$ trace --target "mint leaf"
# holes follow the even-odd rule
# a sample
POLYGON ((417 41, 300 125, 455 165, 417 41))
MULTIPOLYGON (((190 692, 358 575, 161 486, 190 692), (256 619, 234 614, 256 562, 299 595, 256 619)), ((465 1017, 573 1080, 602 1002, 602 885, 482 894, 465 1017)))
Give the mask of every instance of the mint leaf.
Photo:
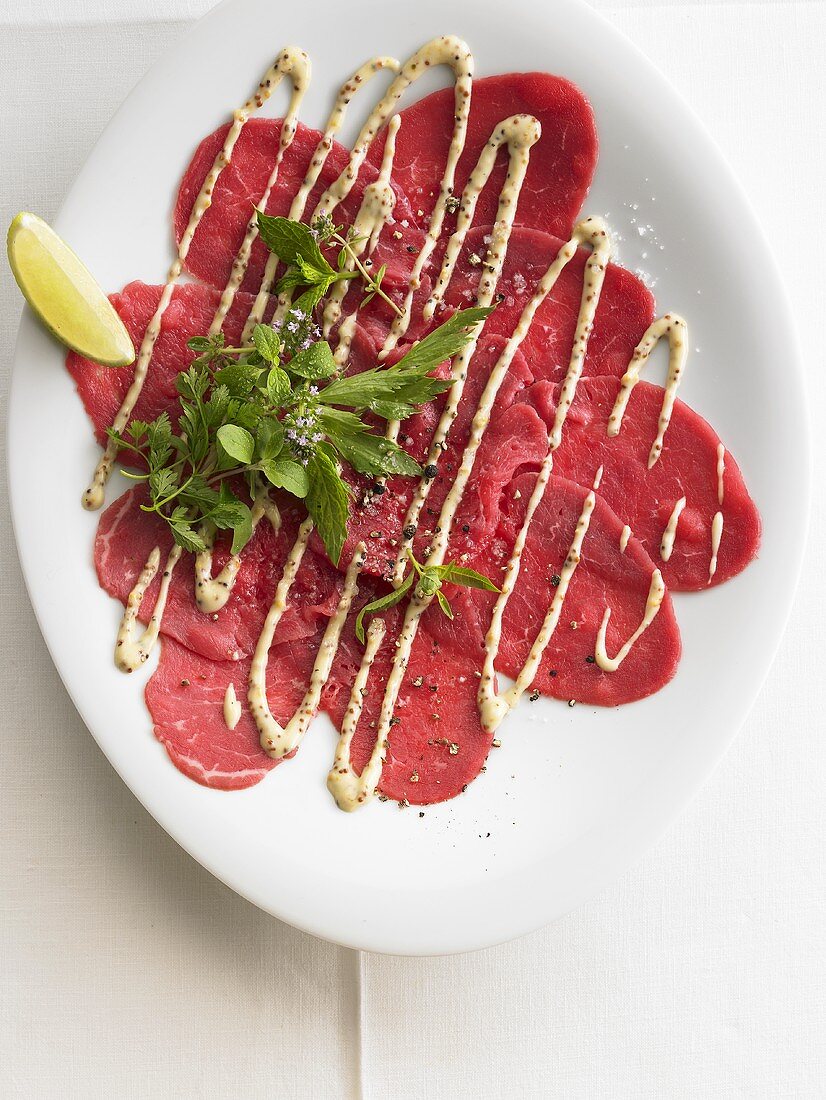
POLYGON ((420 465, 395 443, 383 437, 368 432, 354 433, 340 433, 330 433, 331 441, 340 454, 357 472, 372 476, 394 475, 415 476, 421 473, 420 465))
POLYGON ((318 268, 304 259, 299 257, 296 262, 296 269, 306 285, 311 286, 326 283, 328 288, 331 282, 338 277, 336 272, 332 269, 328 270, 318 268))
POLYGON ((317 272, 329 274, 332 270, 324 257, 310 228, 302 223, 285 218, 269 216, 258 210, 257 217, 259 236, 270 251, 274 253, 287 265, 297 268, 300 260, 317 272))
POLYGON ((259 460, 269 460, 274 458, 283 450, 284 438, 284 430, 280 421, 276 419, 262 419, 258 425, 255 437, 255 445, 256 455, 259 460))
POLYGON ((439 605, 442 611, 448 619, 453 620, 455 617, 449 602, 442 592, 437 590, 436 595, 439 605))
POLYGON ((291 459, 268 459, 261 463, 261 469, 270 483, 278 488, 282 488, 297 497, 303 499, 308 495, 310 488, 310 480, 308 472, 302 465, 291 459))
POLYGON ((298 287, 307 285, 306 281, 299 270, 295 268, 291 268, 276 283, 274 289, 276 294, 281 295, 286 293, 298 287))
POLYGON ((309 477, 309 489, 306 499, 308 509, 331 561, 334 565, 338 564, 346 535, 346 526, 349 513, 347 491, 334 463, 326 453, 320 449, 309 460, 307 470, 309 477))
POLYGON ((361 643, 365 644, 364 620, 365 616, 377 613, 386 610, 402 601, 412 585, 415 574, 412 572, 407 575, 398 588, 366 605, 360 610, 355 623, 355 633, 361 643))
POLYGON ((257 351, 265 361, 272 363, 278 363, 281 350, 281 342, 278 336, 269 325, 258 324, 253 328, 252 339, 257 351))
POLYGON ((252 435, 245 428, 232 424, 225 424, 217 431, 217 439, 226 454, 235 459, 244 466, 252 463, 254 452, 254 441, 252 435))
POLYGON ((319 402, 326 405, 343 405, 359 409, 373 409, 376 403, 391 401, 404 406, 409 416, 416 405, 424 404, 440 393, 450 388, 453 380, 436 378, 414 370, 399 372, 396 367, 383 368, 371 368, 358 374, 336 379, 321 391, 318 397, 319 402))
POLYGON ((457 565, 452 562, 438 567, 441 578, 444 582, 487 591, 498 592, 499 588, 485 576, 471 569, 457 565))
POLYGON ((324 294, 324 290, 320 285, 316 285, 303 293, 293 304, 292 311, 300 311, 310 317, 312 317, 314 311, 324 294))
POLYGON ((235 362, 217 371, 215 375, 215 381, 227 389, 231 397, 238 398, 247 397, 256 386, 261 376, 261 368, 245 362, 235 362))
POLYGON ((307 348, 296 353, 286 366, 288 371, 310 381, 315 381, 325 379, 335 372, 337 368, 333 354, 329 344, 325 341, 318 341, 307 348))
POLYGON ((319 402, 326 405, 342 405, 358 409, 370 409, 386 419, 403 419, 412 414, 418 406, 425 404, 451 387, 452 380, 433 377, 431 372, 443 362, 457 354, 470 338, 469 329, 489 315, 490 308, 475 307, 457 313, 416 345, 394 366, 383 368, 371 368, 358 374, 336 379, 323 389, 318 398, 319 402))
POLYGON ((291 387, 289 377, 281 367, 273 366, 267 375, 266 386, 268 397, 273 406, 280 408, 288 402, 291 394, 291 387))

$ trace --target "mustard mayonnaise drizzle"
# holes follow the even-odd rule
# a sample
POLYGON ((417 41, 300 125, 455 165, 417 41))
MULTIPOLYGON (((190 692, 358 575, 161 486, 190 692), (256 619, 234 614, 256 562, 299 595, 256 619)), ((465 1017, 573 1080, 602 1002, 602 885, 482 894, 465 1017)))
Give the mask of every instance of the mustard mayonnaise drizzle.
MULTIPOLYGON (((460 464, 441 509, 425 564, 444 562, 452 526, 503 381, 540 308, 580 246, 588 249, 574 339, 544 457, 504 577, 487 633, 478 697, 482 725, 494 730, 530 686, 560 618, 568 588, 582 557, 603 471, 601 466, 584 501, 552 601, 515 684, 498 696, 494 672, 505 608, 515 585, 529 528, 543 497, 584 366, 611 249, 611 239, 602 218, 582 218, 539 281, 492 370, 476 410, 460 464)), ((323 192, 309 220, 333 213, 352 191, 375 136, 386 129, 385 151, 377 178, 367 186, 354 222, 357 256, 370 256, 386 226, 392 223, 395 198, 391 180, 396 137, 401 121, 396 108, 408 88, 433 67, 448 66, 454 77, 454 124, 438 191, 428 216, 425 240, 414 263, 400 315, 394 318, 380 355, 385 357, 407 333, 422 273, 441 238, 449 199, 453 198, 456 169, 464 149, 472 94, 473 58, 465 42, 448 34, 426 44, 403 64, 388 56, 370 59, 342 85, 288 215, 302 219, 353 97, 384 69, 396 74, 361 128, 344 168, 323 192)), ((315 714, 357 591, 366 548, 360 543, 349 561, 339 601, 321 640, 305 695, 291 718, 282 726, 270 711, 265 684, 269 654, 314 527, 307 517, 287 558, 252 658, 246 699, 266 753, 277 759, 292 754, 315 714)), ((490 305, 504 264, 532 146, 540 139, 539 122, 530 115, 515 115, 496 124, 459 198, 455 229, 448 238, 438 276, 422 312, 425 319, 433 317, 443 301, 475 215, 478 199, 503 148, 508 154, 508 170, 475 296, 477 305, 490 305)), ((123 430, 143 387, 163 317, 198 226, 246 121, 286 78, 292 89, 268 182, 257 206, 264 210, 297 127, 299 109, 310 80, 310 62, 304 51, 288 46, 266 72, 253 96, 235 113, 222 148, 199 191, 156 310, 141 343, 133 382, 112 426, 123 430)), ((380 780, 394 709, 421 618, 433 600, 414 591, 405 612, 382 701, 373 751, 360 776, 352 768, 350 750, 369 675, 387 631, 383 619, 372 620, 361 665, 356 675, 327 784, 340 808, 352 811, 370 800, 380 780)), ((623 378, 607 427, 608 436, 618 435, 633 389, 655 346, 666 337, 670 346, 668 376, 656 435, 647 458, 650 469, 661 455, 687 353, 686 321, 675 314, 666 314, 651 325, 637 346, 623 378)), ((145 663, 156 641, 173 571, 182 551, 176 546, 169 552, 154 612, 141 636, 134 636, 140 604, 160 565, 160 549, 154 548, 127 600, 116 648, 117 665, 129 671, 145 663)), ((237 554, 213 577, 211 547, 195 557, 196 600, 204 613, 216 614, 229 598, 243 559, 237 554)), ((437 466, 461 401, 469 366, 485 326, 479 323, 452 365, 452 383, 426 462, 437 466)), ((614 672, 657 615, 665 590, 659 570, 654 570, 642 622, 613 657, 608 656, 605 639, 611 611, 606 607, 596 643, 595 661, 603 671, 614 672)), ((325 336, 338 324, 336 361, 346 365, 359 309, 345 314, 349 283, 342 281, 328 298, 323 319, 325 336)), ((253 211, 209 331, 219 332, 245 275, 258 228, 253 211)), ((244 329, 245 341, 266 313, 279 263, 271 254, 244 329)), ((87 507, 99 507, 117 450, 111 443, 104 451, 83 501, 87 507)), ((264 492, 253 503, 253 525, 266 516, 277 533, 281 514, 264 492)), ((420 479, 403 526, 415 525, 427 498, 432 478, 420 479)), ((668 561, 685 497, 676 503, 663 535, 661 557, 668 561)), ((228 685, 223 704, 224 720, 233 729, 242 712, 233 684, 228 685)), ((713 520, 709 581, 713 577, 723 528, 722 511, 713 520)), ((725 452, 721 443, 717 457, 718 502, 722 507, 725 452)), ((399 584, 404 573, 405 545, 401 546, 392 579, 399 584)), ((291 299, 280 296, 275 316, 283 316, 291 299)), ((632 531, 626 524, 619 541, 624 553, 632 531)), ((395 439, 399 425, 390 424, 387 435, 395 439)), ((202 532, 210 544, 213 532, 202 532)))
MULTIPOLYGON (((111 427, 119 433, 124 429, 142 391, 154 348, 161 330, 162 319, 182 270, 197 228, 204 214, 211 204, 213 190, 220 174, 230 162, 233 149, 249 117, 262 106, 285 76, 291 81, 293 92, 291 107, 295 106, 296 97, 303 95, 309 79, 309 60, 307 54, 296 47, 286 47, 262 78, 255 93, 235 113, 222 147, 204 181, 193 205, 188 223, 179 243, 176 257, 168 272, 158 306, 145 331, 136 362, 133 380, 111 427)), ((82 499, 84 507, 93 511, 103 505, 105 486, 111 474, 118 447, 111 439, 105 447, 82 499)))

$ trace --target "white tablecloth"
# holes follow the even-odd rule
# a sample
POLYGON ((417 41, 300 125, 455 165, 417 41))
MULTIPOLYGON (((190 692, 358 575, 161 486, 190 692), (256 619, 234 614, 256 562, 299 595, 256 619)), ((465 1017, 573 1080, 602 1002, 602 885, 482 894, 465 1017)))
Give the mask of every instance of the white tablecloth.
MULTIPOLYGON (((807 565, 790 626, 768 683, 735 746, 689 811, 638 867, 589 905, 559 923, 514 944, 464 957, 424 961, 356 955, 285 927, 232 894, 192 861, 153 823, 109 767, 72 708, 51 665, 22 587, 4 500, 0 530, 0 664, 4 686, 0 794, 0 1094, 18 1097, 303 1097, 438 1098, 810 1097, 826 1095, 826 968, 824 956, 824 783, 826 772, 823 579, 826 377, 821 331, 826 283, 820 258, 826 162, 824 144, 826 1, 676 4, 661 0, 600 1, 599 8, 663 65, 701 113, 750 190, 798 304, 816 434, 816 499, 807 565), (45 744, 52 758, 48 769, 37 763, 45 744)), ((51 215, 114 108, 155 57, 211 0, 0 0, 1 222, 23 207, 51 215)), ((0 304, 2 396, 21 302, 5 269, 0 304)))

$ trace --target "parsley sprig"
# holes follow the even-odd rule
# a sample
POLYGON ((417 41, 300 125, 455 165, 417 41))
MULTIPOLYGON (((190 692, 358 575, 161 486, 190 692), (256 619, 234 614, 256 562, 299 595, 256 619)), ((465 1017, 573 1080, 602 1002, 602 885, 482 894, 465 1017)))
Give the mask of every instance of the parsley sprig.
POLYGON ((452 621, 454 616, 451 606, 441 589, 444 584, 449 584, 495 592, 500 591, 488 578, 474 570, 460 566, 452 562, 440 565, 426 566, 417 561, 409 547, 407 554, 411 567, 398 587, 391 592, 367 604, 360 610, 355 623, 355 633, 360 642, 365 643, 364 617, 381 613, 400 603, 415 584, 414 595, 421 600, 435 596, 442 611, 452 621))
POLYGON ((384 420, 401 420, 448 388, 452 381, 433 376, 434 368, 460 351, 469 338, 469 332, 489 314, 489 309, 473 308, 459 312, 411 348, 393 367, 378 366, 352 376, 340 375, 330 345, 322 339, 313 311, 336 280, 359 273, 331 269, 318 246, 319 233, 300 223, 259 215, 264 240, 287 265, 288 289, 305 288, 280 322, 255 325, 249 346, 227 347, 223 333, 190 339, 189 346, 197 358, 176 379, 179 408, 176 424, 166 411, 151 423, 133 419, 123 433, 108 432, 119 448, 141 457, 148 472, 125 475, 148 483, 149 503, 141 506, 167 522, 175 542, 194 553, 206 549, 215 530, 232 531, 232 553, 240 552, 252 536, 252 509, 235 491, 242 478, 252 499, 271 486, 303 500, 333 563, 338 563, 346 535, 350 492, 341 475, 342 463, 363 475, 379 478, 395 475, 418 476, 422 469, 413 458, 364 419, 367 413, 384 420))

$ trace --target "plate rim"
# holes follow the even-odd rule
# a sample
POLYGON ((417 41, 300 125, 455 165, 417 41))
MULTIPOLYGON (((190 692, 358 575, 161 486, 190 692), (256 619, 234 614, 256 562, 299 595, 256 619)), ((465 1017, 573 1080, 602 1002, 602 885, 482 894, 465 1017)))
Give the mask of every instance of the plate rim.
MULTIPOLYGON (((791 301, 768 239, 746 191, 699 115, 656 64, 625 34, 582 0, 553 0, 557 9, 575 9, 598 22, 606 35, 634 55, 637 64, 667 90, 696 129, 715 158, 714 171, 725 175, 747 216, 749 228, 767 264, 765 271, 771 282, 778 313, 777 329, 785 331, 790 348, 788 367, 796 385, 801 422, 801 443, 806 465, 799 473, 803 506, 793 562, 790 567, 782 619, 746 701, 739 706, 740 717, 717 742, 714 756, 676 798, 672 795, 668 812, 656 814, 656 825, 637 828, 641 836, 625 837, 622 854, 614 860, 613 872, 600 874, 598 883, 579 888, 563 907, 551 906, 552 912, 533 912, 529 918, 509 922, 508 929, 438 946, 429 941, 401 947, 392 935, 376 938, 375 930, 332 933, 328 924, 285 903, 280 905, 233 874, 183 833, 145 790, 138 790, 128 781, 97 734, 63 668, 45 628, 35 570, 22 551, 26 506, 15 449, 14 411, 20 398, 20 347, 32 318, 25 308, 15 344, 7 413, 6 474, 14 538, 28 595, 49 655, 76 710, 116 772, 161 827, 208 871, 240 895, 285 922, 343 946, 386 953, 418 955, 448 954, 476 950, 522 936, 559 918, 605 888, 638 861, 684 811, 720 763, 748 717, 765 682, 785 634, 799 582, 810 523, 812 500, 812 436, 805 369, 791 301)), ((223 0, 181 34, 176 35, 121 103, 91 149, 60 204, 57 221, 93 153, 146 82, 180 44, 239 0, 223 0)), ((533 0, 523 0, 526 10, 534 6, 533 0)), ((489 0, 484 7, 499 6, 489 0)))

